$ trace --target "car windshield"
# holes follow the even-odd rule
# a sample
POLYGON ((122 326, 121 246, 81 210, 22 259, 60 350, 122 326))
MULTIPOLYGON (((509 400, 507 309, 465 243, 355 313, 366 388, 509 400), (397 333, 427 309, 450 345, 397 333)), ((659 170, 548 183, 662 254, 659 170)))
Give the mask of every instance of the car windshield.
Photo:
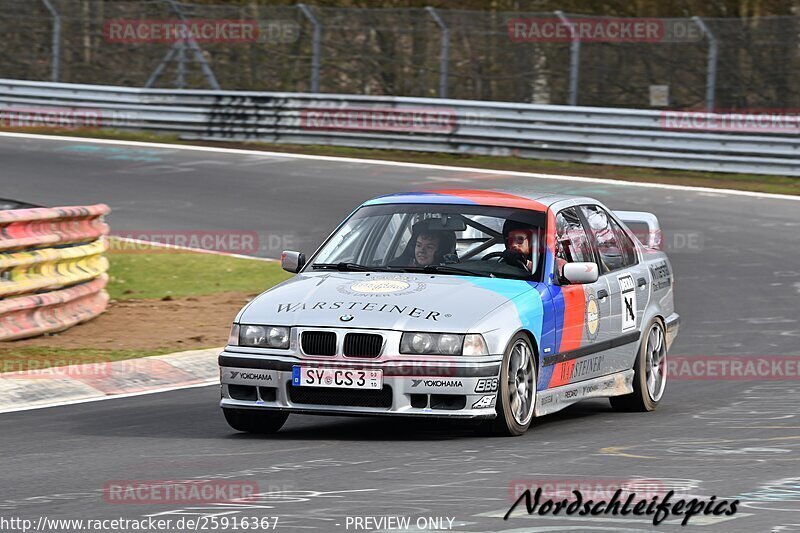
POLYGON ((327 240, 308 266, 307 270, 329 270, 421 272, 449 275, 460 275, 540 280, 541 260, 540 243, 544 242, 544 213, 518 209, 469 205, 415 204, 386 204, 361 207, 327 240))

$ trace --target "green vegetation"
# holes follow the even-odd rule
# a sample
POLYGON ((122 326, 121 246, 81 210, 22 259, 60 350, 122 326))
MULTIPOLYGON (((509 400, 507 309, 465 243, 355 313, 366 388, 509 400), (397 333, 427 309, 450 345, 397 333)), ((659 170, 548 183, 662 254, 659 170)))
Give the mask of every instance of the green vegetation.
POLYGON ((258 293, 292 276, 281 269, 278 262, 268 262, 213 254, 184 252, 154 248, 152 252, 141 252, 141 245, 136 244, 136 251, 125 249, 128 243, 112 240, 111 251, 107 255, 110 263, 108 292, 113 300, 194 296, 225 292, 239 292, 258 293))
MULTIPOLYGON (((106 255, 110 263, 108 291, 113 300, 146 299, 167 299, 225 292, 258 293, 292 276, 279 268, 279 263, 254 260, 213 254, 178 251, 136 244, 135 248, 126 248, 127 243, 112 238, 110 250, 106 255)), ((88 363, 103 363, 175 352, 176 348, 157 347, 142 349, 106 349, 91 347, 83 348, 52 346, 46 335, 35 339, 36 344, 0 343, 0 372, 14 372, 88 363)))

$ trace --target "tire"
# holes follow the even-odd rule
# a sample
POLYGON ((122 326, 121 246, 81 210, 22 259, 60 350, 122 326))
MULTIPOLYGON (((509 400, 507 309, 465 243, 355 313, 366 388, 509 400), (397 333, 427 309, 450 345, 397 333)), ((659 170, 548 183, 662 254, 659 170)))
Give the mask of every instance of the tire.
POLYGON ((647 412, 655 410, 663 397, 667 379, 667 354, 665 330, 663 323, 659 318, 653 318, 645 329, 646 333, 642 341, 634 364, 633 393, 609 398, 612 407, 616 410, 630 412, 647 412))
POLYGON ((270 434, 275 433, 280 430, 288 418, 289 414, 278 411, 258 411, 223 408, 225 418, 230 427, 238 431, 259 434, 270 434))
POLYGON ((505 352, 502 364, 498 395, 496 405, 497 417, 487 423, 489 434, 496 436, 519 436, 525 433, 531 425, 535 407, 537 373, 535 353, 527 336, 521 332, 512 338, 505 352))

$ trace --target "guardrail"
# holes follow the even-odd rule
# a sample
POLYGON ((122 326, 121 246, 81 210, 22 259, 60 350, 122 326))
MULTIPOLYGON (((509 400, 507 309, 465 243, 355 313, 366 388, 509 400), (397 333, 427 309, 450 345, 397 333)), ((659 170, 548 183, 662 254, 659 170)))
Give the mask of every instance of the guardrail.
POLYGON ((758 126, 756 134, 745 120, 739 130, 729 115, 700 112, 680 116, 668 111, 524 104, 444 99, 322 94, 147 89, 7 80, 0 79, 0 124, 9 127, 47 126, 56 127, 102 127, 127 130, 150 130, 177 133, 188 139, 313 144, 470 154, 512 156, 551 160, 703 171, 800 176, 800 127, 797 116, 777 117, 777 128, 758 126), (729 124, 735 131, 720 131, 719 124, 729 124), (699 129, 697 123, 718 125, 699 129))
POLYGON ((100 204, 92 206, 20 209, 0 211, 0 340, 13 340, 61 330, 94 317, 105 310, 109 298, 106 292, 108 261, 102 254, 108 249, 105 237, 109 229, 102 218, 110 211, 107 205, 100 204))

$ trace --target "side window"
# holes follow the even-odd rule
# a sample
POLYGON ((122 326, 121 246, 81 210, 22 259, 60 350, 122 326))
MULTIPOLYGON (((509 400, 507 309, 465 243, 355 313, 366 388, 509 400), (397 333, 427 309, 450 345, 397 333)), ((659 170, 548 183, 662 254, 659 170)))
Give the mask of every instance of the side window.
POLYGON ((630 266, 638 263, 633 242, 616 222, 599 206, 589 205, 580 207, 596 240, 599 255, 605 271, 609 272, 630 266))
POLYGON ((574 208, 568 208, 559 212, 556 217, 556 256, 560 267, 563 263, 570 262, 594 262, 594 259, 589 241, 579 217, 574 208))

